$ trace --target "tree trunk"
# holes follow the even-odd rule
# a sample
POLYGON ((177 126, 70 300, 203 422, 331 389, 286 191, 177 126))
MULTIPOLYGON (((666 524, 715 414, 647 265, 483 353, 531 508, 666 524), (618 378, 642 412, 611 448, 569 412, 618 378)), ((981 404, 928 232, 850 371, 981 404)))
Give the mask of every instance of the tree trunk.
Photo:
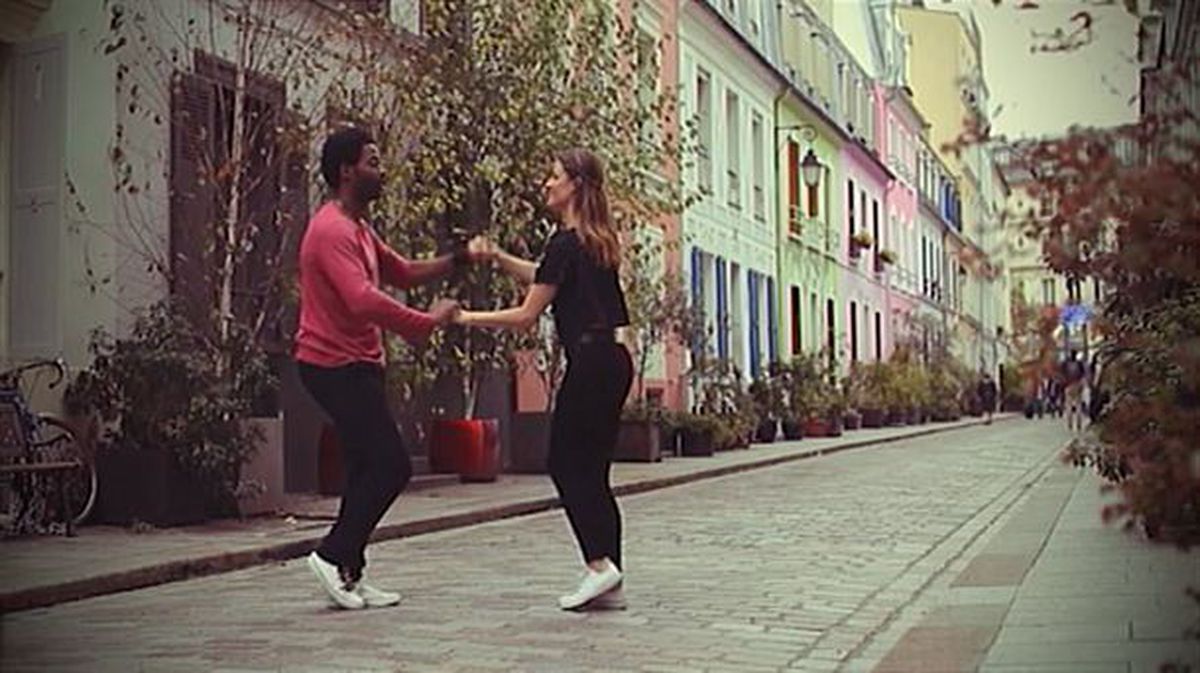
MULTIPOLYGON (((245 66, 249 39, 246 28, 239 26, 238 31, 238 49, 235 67, 230 155, 228 159, 230 185, 227 206, 220 276, 218 308, 218 343, 222 346, 228 343, 233 315, 232 299, 236 257, 239 244, 239 229, 238 224, 242 195, 242 181, 244 146, 244 113, 247 82, 245 66)), ((222 375, 229 369, 228 356, 225 348, 218 348, 218 376, 222 375)), ((249 9, 248 3, 244 0, 239 13, 239 19, 248 15, 249 9)))

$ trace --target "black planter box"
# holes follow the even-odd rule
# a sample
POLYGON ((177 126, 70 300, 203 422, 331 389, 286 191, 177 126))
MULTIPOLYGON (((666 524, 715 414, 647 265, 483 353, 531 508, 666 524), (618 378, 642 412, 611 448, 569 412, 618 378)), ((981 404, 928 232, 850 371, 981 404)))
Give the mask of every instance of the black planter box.
POLYGON ((92 521, 106 524, 129 525, 136 521, 148 523, 158 527, 178 526, 203 522, 207 519, 209 487, 203 480, 185 471, 169 451, 158 449, 143 450, 128 448, 103 447, 96 453, 96 463, 98 487, 96 509, 92 521))
POLYGON ((778 429, 778 423, 773 419, 768 419, 760 422, 756 428, 754 435, 754 441, 758 443, 774 443, 778 429))
POLYGON ((508 467, 510 472, 532 474, 547 474, 550 428, 552 415, 548 412, 527 412, 515 414, 512 419, 510 463, 508 467))
POLYGON ((648 421, 636 421, 622 420, 620 425, 617 443, 614 454, 614 460, 632 462, 657 462, 661 460, 661 448, 660 427, 656 422, 648 421))
POLYGON ((714 453, 714 438, 712 432, 699 432, 687 429, 681 431, 681 454, 684 456, 712 456, 714 453))

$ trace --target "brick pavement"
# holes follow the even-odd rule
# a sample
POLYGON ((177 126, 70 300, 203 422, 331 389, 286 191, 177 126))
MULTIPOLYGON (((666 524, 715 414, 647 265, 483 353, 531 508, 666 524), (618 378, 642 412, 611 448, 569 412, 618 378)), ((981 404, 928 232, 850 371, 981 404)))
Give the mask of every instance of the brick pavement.
MULTIPOLYGON (((337 512, 338 499, 299 495, 292 506, 299 517, 261 517, 242 521, 226 520, 198 526, 135 533, 118 527, 84 527, 76 538, 44 537, 0 542, 0 612, 46 605, 303 556, 315 546, 337 512)), ((535 475, 503 475, 497 483, 444 485, 407 491, 383 518, 375 539, 391 539, 550 509, 558 505, 548 477, 535 475)), ((713 457, 673 459, 654 464, 621 463, 614 466, 614 485, 626 494, 858 446, 875 446, 884 441, 950 430, 979 423, 970 419, 955 423, 855 431, 840 438, 825 438, 757 446, 748 451, 722 452, 713 457)))
MULTIPOLYGON (((1017 421, 897 442, 871 451, 846 452, 623 498, 630 610, 619 613, 570 614, 555 609, 554 596, 573 585, 579 561, 560 512, 548 512, 372 545, 372 572, 379 583, 403 591, 406 599, 399 608, 349 613, 325 609, 302 563, 289 562, 7 615, 0 636, 0 667, 5 670, 286 671, 832 671, 866 665, 869 656, 888 653, 886 639, 927 596, 937 594, 942 577, 970 566, 972 554, 990 542, 1052 466, 1065 434, 1058 423, 1017 421)), ((985 611, 959 610, 958 616, 986 624, 996 619, 985 611)))

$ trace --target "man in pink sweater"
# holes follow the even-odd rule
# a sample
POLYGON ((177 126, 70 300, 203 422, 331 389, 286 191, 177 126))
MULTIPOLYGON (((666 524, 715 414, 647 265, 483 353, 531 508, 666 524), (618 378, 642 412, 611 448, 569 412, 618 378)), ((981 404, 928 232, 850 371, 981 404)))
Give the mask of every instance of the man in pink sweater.
POLYGON ((383 329, 399 335, 416 347, 424 343, 435 328, 449 324, 459 309, 455 301, 442 299, 425 312, 408 307, 380 290, 380 282, 403 289, 436 280, 472 258, 464 251, 427 260, 406 260, 377 237, 366 217, 370 203, 380 195, 382 182, 379 148, 365 131, 348 127, 329 136, 322 149, 321 172, 333 195, 311 218, 301 243, 299 256, 300 318, 294 352, 303 385, 331 418, 342 447, 346 479, 337 521, 317 549, 308 558, 308 564, 335 605, 349 609, 394 605, 401 599, 398 594, 377 589, 363 582, 366 544, 373 529, 412 476, 411 462, 387 405, 384 378, 383 329))

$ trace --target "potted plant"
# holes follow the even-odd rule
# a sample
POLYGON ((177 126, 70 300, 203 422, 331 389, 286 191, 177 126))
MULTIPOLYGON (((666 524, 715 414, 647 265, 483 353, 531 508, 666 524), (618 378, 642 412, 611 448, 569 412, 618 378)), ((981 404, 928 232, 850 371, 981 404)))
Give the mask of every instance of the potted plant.
POLYGON ((138 314, 128 337, 114 338, 102 329, 94 332, 90 347, 93 360, 70 385, 63 402, 76 413, 97 419, 102 426, 95 456, 98 475, 96 521, 125 525, 139 520, 158 526, 182 525, 237 512, 237 494, 243 486, 241 472, 262 439, 259 429, 246 421, 254 415, 255 403, 277 385, 262 349, 234 325, 220 353, 173 303, 163 301, 138 314))
POLYGON ((854 235, 850 237, 851 246, 855 251, 865 250, 875 244, 875 240, 867 230, 864 229, 859 232, 854 232, 854 235))
POLYGON ((857 404, 861 417, 861 426, 865 428, 879 428, 885 425, 888 401, 887 396, 890 383, 891 368, 888 363, 878 362, 866 364, 860 364, 852 371, 851 378, 856 382, 854 386, 858 396, 857 404))
POLYGON ((791 441, 802 439, 804 434, 804 420, 807 415, 801 384, 804 369, 801 363, 803 355, 793 356, 791 361, 772 364, 772 375, 777 384, 782 405, 779 411, 781 429, 785 439, 791 441))
POLYGON ((758 422, 754 431, 754 438, 757 443, 769 443, 774 442, 778 431, 779 420, 783 415, 785 405, 779 379, 773 366, 768 377, 757 379, 750 384, 749 393, 753 401, 754 412, 758 422))
POLYGON ((614 460, 636 462, 657 462, 661 460, 661 406, 639 400, 625 407, 622 412, 617 442, 614 452, 614 460))
POLYGON ((689 412, 682 412, 677 415, 676 420, 680 433, 680 455, 685 456, 712 456, 715 450, 717 436, 721 429, 720 422, 713 417, 689 412))

